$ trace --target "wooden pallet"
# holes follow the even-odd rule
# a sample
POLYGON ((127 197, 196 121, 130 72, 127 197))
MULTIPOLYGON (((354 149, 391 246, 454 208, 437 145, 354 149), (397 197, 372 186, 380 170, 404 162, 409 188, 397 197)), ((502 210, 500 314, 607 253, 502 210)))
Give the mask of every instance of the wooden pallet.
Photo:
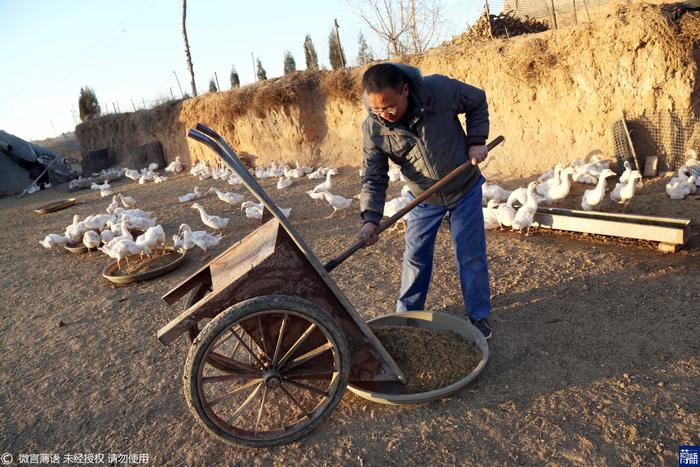
POLYGON ((609 213, 544 207, 540 207, 537 211, 533 227, 547 228, 568 231, 659 242, 659 250, 666 252, 675 252, 682 248, 687 242, 690 234, 690 220, 642 215, 609 213))

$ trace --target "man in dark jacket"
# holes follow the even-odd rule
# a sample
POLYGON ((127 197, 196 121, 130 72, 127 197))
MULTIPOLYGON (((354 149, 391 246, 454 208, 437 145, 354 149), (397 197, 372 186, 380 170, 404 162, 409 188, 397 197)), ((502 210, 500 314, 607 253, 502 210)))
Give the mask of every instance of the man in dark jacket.
POLYGON ((491 311, 481 189, 484 179, 477 167, 487 156, 486 141, 489 129, 488 108, 484 91, 459 81, 440 75, 422 77, 418 69, 403 64, 383 63, 368 68, 364 75, 362 84, 369 113, 363 124, 363 174, 360 199, 363 224, 360 235, 368 246, 377 240, 376 229, 382 217, 388 183, 388 160, 399 165, 413 196, 421 194, 438 180, 469 159, 472 166, 409 213, 400 293, 396 311, 423 310, 432 271, 435 240, 442 220, 449 213, 450 229, 456 251, 457 267, 464 301, 470 320, 477 326, 487 339, 491 337, 491 329, 487 319, 491 311), (465 114, 467 127, 466 134, 458 118, 458 114, 465 114))

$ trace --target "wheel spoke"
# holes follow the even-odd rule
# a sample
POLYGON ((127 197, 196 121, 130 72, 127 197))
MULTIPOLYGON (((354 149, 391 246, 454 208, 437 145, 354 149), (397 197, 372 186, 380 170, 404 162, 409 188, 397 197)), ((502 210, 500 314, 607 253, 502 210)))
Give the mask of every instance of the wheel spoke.
POLYGON ((216 383, 229 381, 234 380, 241 380, 260 379, 260 373, 233 373, 231 374, 202 377, 202 383, 216 383))
POLYGON ((279 387, 284 393, 293 403, 294 405, 298 407, 307 418, 311 419, 312 417, 294 397, 284 386, 285 385, 280 385, 279 387))
POLYGON ((307 369, 299 369, 292 371, 284 372, 284 377, 291 379, 295 378, 318 379, 328 379, 322 376, 331 375, 339 371, 335 368, 309 368, 307 369))
POLYGON ((212 351, 217 349, 232 337, 233 337, 234 331, 233 327, 232 329, 231 327, 231 334, 230 334, 223 338, 212 347, 212 351))
POLYGON ((286 365, 280 371, 285 371, 293 368, 324 353, 328 350, 333 348, 332 343, 326 341, 326 343, 308 352, 307 353, 292 360, 286 365))
POLYGON ((234 388, 223 395, 211 401, 207 401, 209 406, 212 407, 218 404, 234 395, 239 392, 249 388, 257 384, 259 385, 263 383, 261 379, 256 379, 235 388, 234 388))
POLYGON ((279 353, 287 321, 289 315, 285 314, 282 321, 276 345, 272 362, 272 367, 275 367, 279 353))
POLYGON ((267 389, 268 389, 267 385, 265 385, 263 391, 261 403, 260 408, 258 412, 258 416, 254 427, 254 435, 257 435, 258 431, 258 428, 261 420, 263 409, 264 408, 267 394, 267 389))
POLYGON ((262 345, 263 347, 262 349, 266 358, 267 358, 269 362, 269 356, 266 343, 263 326, 262 325, 262 321, 260 316, 259 314, 257 318, 260 332, 262 345))
POLYGON ((316 326, 313 322, 304 332, 280 360, 277 365, 278 367, 282 367, 286 361, 290 358, 300 345, 306 340, 316 327, 316 326))
POLYGON ((251 393, 248 397, 239 407, 232 415, 229 423, 233 423, 242 413, 250 403, 254 400, 258 393, 260 389, 264 384, 261 380, 258 385, 251 393))
MULTIPOLYGON (((233 332, 234 336, 236 337, 241 344, 248 352, 258 363, 261 367, 265 367, 264 366, 258 357, 244 341, 234 330, 233 332)), ((252 342, 252 338, 251 336, 251 340, 252 342)))
POLYGON ((283 381, 292 385, 313 393, 323 396, 327 398, 329 397, 328 392, 322 390, 316 387, 304 384, 294 380, 283 377, 283 381))

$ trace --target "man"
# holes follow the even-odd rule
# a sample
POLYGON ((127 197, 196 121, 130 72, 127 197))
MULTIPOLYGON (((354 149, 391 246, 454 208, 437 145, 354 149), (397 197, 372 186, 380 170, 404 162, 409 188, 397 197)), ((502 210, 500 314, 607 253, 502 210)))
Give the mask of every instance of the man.
POLYGON ((481 189, 484 179, 477 166, 487 155, 486 141, 489 128, 488 109, 484 91, 443 75, 431 75, 423 78, 418 69, 404 64, 382 63, 369 67, 363 75, 362 85, 369 114, 363 124, 363 163, 364 173, 360 199, 363 224, 359 235, 368 246, 377 241, 376 229, 382 217, 388 183, 388 160, 398 163, 413 195, 420 195, 438 180, 469 159, 472 165, 438 192, 409 212, 400 294, 397 303, 397 311, 423 310, 432 272, 435 240, 442 220, 449 213, 450 227, 457 258, 457 267, 465 306, 471 321, 488 340, 492 333, 487 319, 491 311, 481 189), (458 118, 459 114, 466 114, 467 131, 466 135, 458 118))

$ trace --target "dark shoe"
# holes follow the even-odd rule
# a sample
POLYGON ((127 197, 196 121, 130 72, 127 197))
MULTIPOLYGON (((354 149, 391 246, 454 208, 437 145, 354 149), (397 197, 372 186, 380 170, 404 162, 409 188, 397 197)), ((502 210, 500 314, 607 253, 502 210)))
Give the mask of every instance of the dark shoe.
POLYGON ((492 334, 492 331, 490 326, 488 320, 484 318, 485 319, 476 320, 470 319, 471 323, 479 329, 479 330, 487 340, 491 338, 492 334))

